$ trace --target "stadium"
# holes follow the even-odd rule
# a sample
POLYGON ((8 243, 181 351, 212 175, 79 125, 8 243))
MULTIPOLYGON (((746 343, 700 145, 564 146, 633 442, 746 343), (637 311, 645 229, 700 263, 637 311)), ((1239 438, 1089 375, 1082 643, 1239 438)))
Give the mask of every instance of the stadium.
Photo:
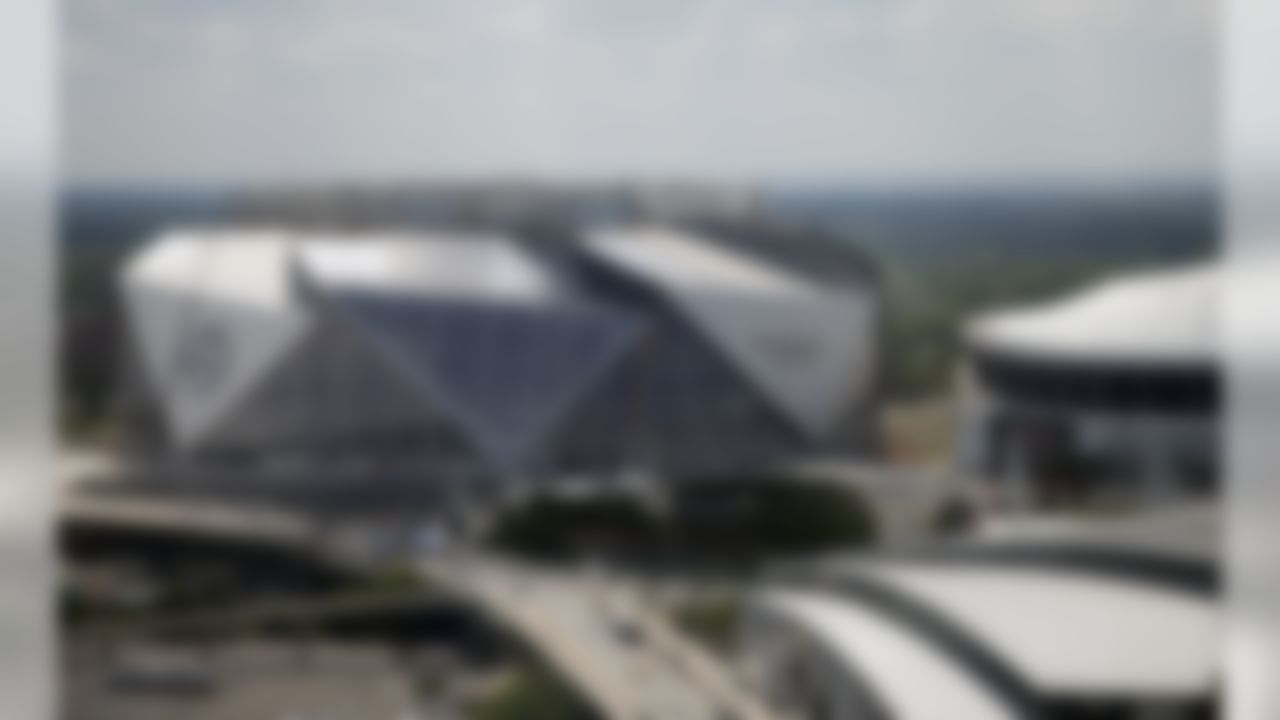
POLYGON ((835 282, 725 241, 725 234, 637 224, 592 230, 552 252, 510 234, 472 231, 334 234, 273 229, 191 229, 167 231, 142 247, 125 265, 120 281, 130 338, 123 408, 135 465, 164 475, 312 490, 323 484, 383 492, 389 487, 443 488, 565 476, 676 475, 733 472, 809 456, 866 452, 874 446, 874 375, 878 371, 879 307, 874 283, 835 282))
POLYGON ((1215 295, 1222 269, 1211 264, 1117 277, 1063 299, 1040 305, 999 310, 975 319, 967 329, 970 360, 967 378, 962 462, 974 475, 994 482, 1004 503, 1015 508, 1093 505, 1131 505, 1209 496, 1216 492, 1220 391, 1215 295))

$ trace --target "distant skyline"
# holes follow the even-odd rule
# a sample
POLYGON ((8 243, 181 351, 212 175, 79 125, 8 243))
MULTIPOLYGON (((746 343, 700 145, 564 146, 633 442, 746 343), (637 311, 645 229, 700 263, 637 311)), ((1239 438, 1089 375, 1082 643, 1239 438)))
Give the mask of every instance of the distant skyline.
POLYGON ((65 4, 64 169, 69 183, 99 185, 314 183, 510 177, 561 180, 685 178, 738 183, 991 184, 1042 182, 1079 185, 1195 181, 1212 175, 1215 152, 1215 4, 1207 0, 465 0, 235 0, 215 3, 162 0, 70 0, 65 4))

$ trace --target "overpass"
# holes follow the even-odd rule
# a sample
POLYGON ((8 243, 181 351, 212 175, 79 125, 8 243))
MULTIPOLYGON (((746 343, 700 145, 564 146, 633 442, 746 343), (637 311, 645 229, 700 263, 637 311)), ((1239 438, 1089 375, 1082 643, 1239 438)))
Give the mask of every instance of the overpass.
MULTIPOLYGON (((437 554, 411 554, 406 558, 433 588, 467 602, 526 643, 606 717, 615 720, 765 720, 771 716, 719 660, 675 630, 637 584, 595 573, 544 569, 461 549, 437 554)), ((67 526, 86 525, 202 537, 212 540, 257 545, 302 556, 354 572, 368 571, 388 559, 376 527, 327 527, 288 511, 116 493, 97 493, 73 490, 64 494, 60 521, 67 526)))
POLYGON ((492 557, 464 553, 455 557, 424 559, 418 565, 429 579, 469 599, 535 647, 550 664, 578 685, 606 717, 629 720, 768 720, 772 715, 708 652, 679 634, 635 585, 600 573, 546 570, 492 557))

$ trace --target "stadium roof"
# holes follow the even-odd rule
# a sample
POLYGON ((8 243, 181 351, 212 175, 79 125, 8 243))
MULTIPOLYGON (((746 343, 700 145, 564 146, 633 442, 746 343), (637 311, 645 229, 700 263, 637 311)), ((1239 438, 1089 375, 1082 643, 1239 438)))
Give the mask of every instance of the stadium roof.
POLYGON ((179 443, 193 442, 246 396, 262 373, 275 364, 308 329, 311 319, 296 305, 290 275, 292 238, 287 233, 269 229, 248 231, 173 231, 132 258, 124 270, 125 301, 129 308, 141 356, 152 382, 166 400, 173 432, 179 443))
POLYGON ((968 326, 969 341, 982 350, 1054 359, 1132 363, 1210 363, 1216 361, 1218 349, 1217 302, 1220 269, 1214 264, 1152 272, 1113 279, 1064 299, 1035 306, 996 311, 980 317, 968 326))
POLYGON ((1182 698, 1209 694, 1218 677, 1220 629, 1216 604, 1204 598, 1113 578, 1023 567, 922 566, 887 564, 863 568, 862 572, 928 606, 990 650, 1042 692, 1052 695, 1105 697, 1126 696, 1182 698))
POLYGON ((130 318, 148 378, 164 404, 177 446, 188 447, 215 434, 215 426, 256 392, 260 380, 281 363, 293 362, 290 350, 328 327, 329 310, 351 320, 366 341, 461 425, 476 428, 474 444, 513 462, 554 425, 543 413, 566 412, 583 383, 614 361, 657 315, 681 318, 674 326, 716 354, 794 430, 815 442, 826 442, 840 427, 841 413, 868 388, 874 364, 875 295, 855 287, 836 288, 817 284, 695 235, 651 226, 600 231, 574 250, 593 262, 590 268, 539 257, 516 240, 495 233, 393 232, 341 234, 273 229, 184 229, 165 233, 131 258, 122 278, 130 318), (639 314, 587 295, 564 274, 572 269, 642 289, 652 302, 639 314), (521 373, 494 371, 503 352, 520 356, 521 373))
MULTIPOLYGON (((839 602, 851 623, 870 623, 869 609, 886 625, 902 624, 950 655, 958 666, 969 666, 974 682, 994 688, 1016 706, 1024 698, 1129 698, 1187 700, 1211 696, 1221 671, 1219 596, 1214 583, 1187 582, 1186 567, 1216 568, 1218 508, 1210 503, 1151 510, 1119 520, 1072 521, 1037 518, 1005 522, 980 537, 942 547, 939 552, 872 558, 838 556, 819 561, 797 576, 801 592, 828 598, 828 609, 819 611, 792 604, 776 606, 835 642, 860 645, 844 652, 858 655, 861 675, 935 673, 928 661, 916 660, 920 668, 877 657, 885 630, 841 638, 830 603, 839 602), (1078 554, 1052 552, 1054 548, 1089 550, 1078 554)), ((892 696, 895 681, 874 678, 892 696)), ((946 717, 944 713, 901 714, 901 717, 946 717)))
POLYGON ((373 291, 390 291, 452 296, 500 301, 544 301, 557 296, 555 285, 546 270, 509 239, 494 235, 445 235, 400 234, 364 237, 355 242, 347 238, 310 238, 299 250, 300 261, 314 280, 334 288, 373 291))
POLYGON ((687 233, 654 226, 598 230, 587 239, 587 249, 596 259, 665 297, 680 314, 721 350, 723 355, 762 390, 792 423, 818 438, 830 427, 848 397, 865 390, 874 363, 866 337, 873 321, 873 299, 850 288, 835 289, 780 270, 687 233))
POLYGON ((272 229, 239 230, 233 231, 210 230, 206 231, 186 230, 170 232, 133 258, 125 270, 125 283, 132 285, 144 284, 155 289, 194 293, 212 299, 218 299, 265 308, 283 308, 291 302, 291 289, 287 268, 291 258, 292 234, 272 229))
POLYGON ((170 289, 214 299, 280 309, 292 303, 291 267, 296 262, 312 281, 337 290, 405 292, 492 300, 541 301, 556 297, 556 287, 549 273, 512 240, 493 234, 379 233, 340 237, 269 229, 249 230, 180 230, 165 234, 126 267, 126 282, 170 289))
POLYGON ((972 679, 965 668, 952 662, 950 657, 913 629, 892 621, 875 609, 844 601, 840 598, 819 592, 775 590, 767 592, 757 599, 759 603, 789 617, 825 646, 838 666, 867 686, 891 717, 906 720, 956 718, 1012 719, 1019 716, 995 692, 972 679))
POLYGON ((166 233, 133 257, 124 270, 124 288, 144 364, 166 404, 176 440, 181 445, 193 444, 252 393, 256 382, 275 366, 316 321, 294 286, 298 271, 312 283, 329 290, 374 294, 422 294, 525 303, 546 301, 555 294, 548 274, 512 242, 494 235, 363 234, 343 238, 273 229, 181 229, 166 233))
POLYGON ((724 250, 691 235, 663 226, 651 226, 635 228, 601 230, 589 239, 590 249, 607 261, 674 289, 693 289, 701 291, 738 292, 777 295, 800 295, 819 292, 818 288, 803 277, 781 271, 737 253, 724 250))
POLYGON ((834 658, 853 682, 862 684, 889 716, 913 720, 960 717, 1024 717, 1047 701, 1129 700, 1183 702, 1211 698, 1221 677, 1219 608, 1216 599, 1125 578, 1038 567, 880 560, 849 561, 827 565, 798 586, 769 588, 752 597, 753 609, 800 629, 822 656, 834 658))

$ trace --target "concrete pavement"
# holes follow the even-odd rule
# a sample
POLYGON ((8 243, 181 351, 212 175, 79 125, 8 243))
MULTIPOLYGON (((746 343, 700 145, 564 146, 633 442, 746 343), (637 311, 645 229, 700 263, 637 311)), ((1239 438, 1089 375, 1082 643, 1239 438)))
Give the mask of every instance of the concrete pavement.
POLYGON ((618 720, 769 720, 770 714, 746 692, 734 684, 720 663, 691 641, 679 635, 632 585, 596 573, 537 569, 494 558, 471 554, 422 560, 420 566, 430 580, 466 594, 537 648, 550 663, 572 681, 606 717, 618 720))

